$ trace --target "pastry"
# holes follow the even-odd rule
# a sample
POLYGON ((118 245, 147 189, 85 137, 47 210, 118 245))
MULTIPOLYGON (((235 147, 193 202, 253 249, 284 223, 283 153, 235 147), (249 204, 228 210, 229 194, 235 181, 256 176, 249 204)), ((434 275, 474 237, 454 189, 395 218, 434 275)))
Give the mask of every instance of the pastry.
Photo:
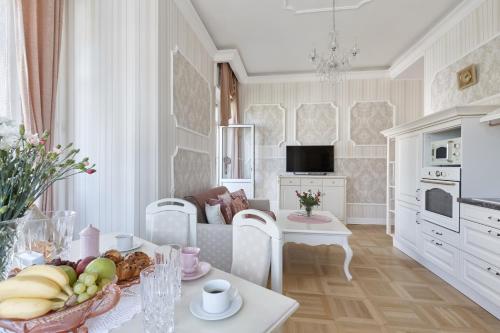
POLYGON ((126 261, 130 263, 135 262, 142 259, 143 260, 150 260, 149 256, 145 253, 140 251, 139 251, 129 254, 125 257, 125 261, 126 261))
POLYGON ((115 250, 107 250, 109 251, 105 252, 104 257, 109 259, 113 261, 116 265, 117 264, 123 260, 123 258, 119 251, 115 250))
POLYGON ((116 273, 118 281, 128 280, 134 277, 135 269, 128 263, 124 261, 120 261, 116 266, 116 273))

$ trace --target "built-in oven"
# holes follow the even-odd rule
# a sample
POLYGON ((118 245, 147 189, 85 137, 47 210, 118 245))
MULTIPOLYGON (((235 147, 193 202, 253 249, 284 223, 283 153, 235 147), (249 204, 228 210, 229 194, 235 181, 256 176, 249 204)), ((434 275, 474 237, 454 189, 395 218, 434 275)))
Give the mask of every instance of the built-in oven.
POLYGON ((449 167, 437 168, 424 168, 423 174, 420 183, 419 198, 421 205, 421 217, 425 220, 457 232, 459 232, 459 203, 457 199, 460 197, 460 168, 449 167))

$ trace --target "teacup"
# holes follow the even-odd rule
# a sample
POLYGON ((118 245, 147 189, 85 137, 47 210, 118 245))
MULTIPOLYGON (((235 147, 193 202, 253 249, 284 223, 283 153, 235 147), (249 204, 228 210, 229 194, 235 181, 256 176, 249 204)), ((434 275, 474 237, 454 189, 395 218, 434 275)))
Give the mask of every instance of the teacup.
POLYGON ((219 279, 209 281, 203 286, 202 295, 202 306, 204 310, 208 313, 222 313, 228 309, 232 301, 236 296, 237 292, 236 291, 227 280, 219 279))
POLYGON ((182 268, 183 272, 187 274, 190 274, 195 272, 198 266, 199 262, 199 256, 200 248, 194 247, 185 247, 181 249, 181 254, 182 268))
POLYGON ((133 246, 133 235, 129 234, 120 234, 115 236, 116 242, 116 248, 120 251, 125 251, 130 250, 133 246))

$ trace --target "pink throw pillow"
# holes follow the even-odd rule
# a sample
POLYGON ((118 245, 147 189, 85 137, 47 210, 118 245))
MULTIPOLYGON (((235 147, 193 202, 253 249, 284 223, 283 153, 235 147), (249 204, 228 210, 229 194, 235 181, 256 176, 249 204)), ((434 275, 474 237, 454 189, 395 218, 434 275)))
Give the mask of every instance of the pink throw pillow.
POLYGON ((242 199, 239 197, 237 197, 233 199, 231 204, 231 208, 233 215, 233 216, 237 214, 239 212, 246 209, 242 199))
POLYGON ((225 204, 223 200, 221 199, 208 199, 206 203, 212 206, 219 204, 220 206, 221 212, 224 218, 226 224, 230 224, 232 223, 233 215, 232 210, 230 205, 225 204))
POLYGON ((241 189, 239 190, 231 193, 231 196, 234 201, 236 198, 240 198, 241 199, 244 206, 244 209, 249 209, 250 207, 249 202, 245 193, 243 189, 241 189))
POLYGON ((223 200, 223 201, 226 205, 230 205, 232 200, 232 198, 229 192, 225 192, 224 194, 218 195, 218 199, 223 200))

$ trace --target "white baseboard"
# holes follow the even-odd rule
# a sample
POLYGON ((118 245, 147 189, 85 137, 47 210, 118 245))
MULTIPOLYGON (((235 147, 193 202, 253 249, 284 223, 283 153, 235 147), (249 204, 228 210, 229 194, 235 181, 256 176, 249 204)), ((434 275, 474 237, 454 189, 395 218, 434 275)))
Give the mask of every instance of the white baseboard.
POLYGON ((351 218, 347 218, 347 224, 353 224, 372 225, 385 225, 386 223, 386 219, 384 218, 359 218, 349 217, 351 218))

